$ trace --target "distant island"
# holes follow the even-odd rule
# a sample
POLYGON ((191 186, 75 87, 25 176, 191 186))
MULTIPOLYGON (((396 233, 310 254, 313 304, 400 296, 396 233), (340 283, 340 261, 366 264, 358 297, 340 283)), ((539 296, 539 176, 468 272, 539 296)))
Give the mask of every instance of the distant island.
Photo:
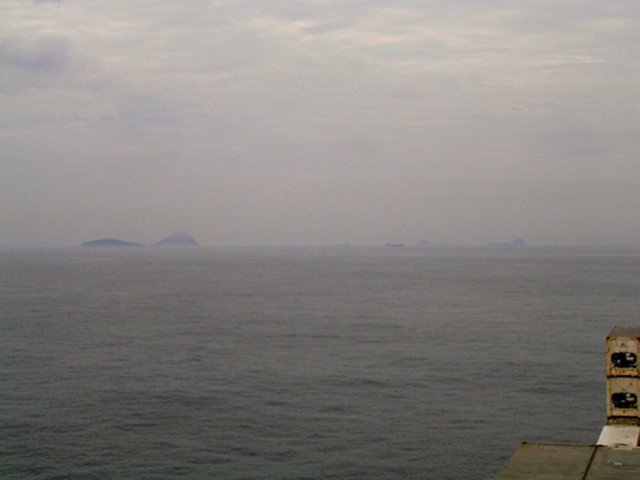
MULTIPOLYGON (((176 232, 169 235, 153 245, 154 246, 177 246, 182 247, 187 246, 191 247, 200 245, 192 236, 185 232, 176 232)), ((141 247, 145 246, 144 244, 111 238, 88 241, 81 244, 82 247, 141 247)))
POLYGON ((85 242, 80 246, 87 247, 141 247, 145 245, 139 243, 110 238, 91 241, 85 242))
POLYGON ((196 241, 192 236, 185 232, 175 232, 156 243, 155 246, 197 246, 199 245, 196 241))

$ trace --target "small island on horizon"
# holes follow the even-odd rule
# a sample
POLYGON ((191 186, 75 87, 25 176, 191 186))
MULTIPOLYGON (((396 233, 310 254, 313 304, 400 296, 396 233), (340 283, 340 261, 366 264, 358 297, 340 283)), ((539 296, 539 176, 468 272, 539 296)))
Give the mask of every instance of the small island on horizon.
POLYGON ((167 236, 158 242, 153 245, 155 246, 199 246, 198 242, 189 234, 183 231, 179 231, 171 234, 167 236))
POLYGON ((83 247, 141 247, 145 246, 144 244, 116 239, 110 238, 103 239, 95 240, 85 242, 80 245, 83 247))
MULTIPOLYGON (((180 231, 170 234, 151 246, 177 246, 182 247, 186 246, 190 247, 199 246, 199 243, 188 233, 180 231)), ((88 241, 81 244, 82 247, 144 247, 144 244, 112 238, 105 238, 103 239, 88 241)))
POLYGON ((527 246, 527 244, 525 240, 521 238, 515 238, 509 243, 489 243, 488 246, 491 247, 522 247, 527 246))

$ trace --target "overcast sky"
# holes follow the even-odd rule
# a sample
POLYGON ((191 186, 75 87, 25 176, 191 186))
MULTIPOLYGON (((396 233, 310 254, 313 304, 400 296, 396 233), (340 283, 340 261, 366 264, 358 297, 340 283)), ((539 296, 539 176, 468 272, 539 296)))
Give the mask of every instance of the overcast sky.
POLYGON ((470 244, 507 241, 519 236, 534 244, 640 244, 640 1, 503 0, 181 0, 2 0, 0 11, 0 245, 65 245, 108 236, 151 244, 174 230, 185 230, 207 245, 366 244, 425 241, 470 244))

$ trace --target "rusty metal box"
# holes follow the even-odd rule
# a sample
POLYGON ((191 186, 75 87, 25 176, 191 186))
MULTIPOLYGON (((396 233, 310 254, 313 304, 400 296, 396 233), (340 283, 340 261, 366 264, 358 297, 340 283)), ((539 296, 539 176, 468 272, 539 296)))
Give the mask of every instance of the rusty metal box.
POLYGON ((616 418, 619 419, 624 423, 637 423, 626 421, 635 419, 640 421, 640 378, 630 377, 609 377, 607 380, 607 414, 611 423, 616 423, 611 421, 616 418))
POLYGON ((640 327, 615 327, 607 337, 606 344, 607 358, 606 356, 607 377, 620 376, 640 377, 639 361, 640 351, 640 327))

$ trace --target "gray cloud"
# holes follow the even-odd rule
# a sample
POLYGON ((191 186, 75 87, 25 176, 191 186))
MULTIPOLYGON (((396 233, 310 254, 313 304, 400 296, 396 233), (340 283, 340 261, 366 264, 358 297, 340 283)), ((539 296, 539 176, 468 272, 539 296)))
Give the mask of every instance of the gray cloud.
POLYGON ((0 137, 6 154, 0 159, 1 221, 6 226, 0 244, 28 241, 75 243, 101 234, 150 241, 167 232, 183 228, 208 243, 385 243, 389 238, 480 243, 525 235, 530 242, 640 242, 639 200, 630 194, 640 181, 637 133, 640 29, 633 20, 640 14, 637 2, 532 1, 430 2, 239 0, 176 2, 155 1, 63 2, 51 9, 15 0, 0 21, 0 102, 0 137))
POLYGON ((70 53, 70 42, 65 38, 59 35, 43 35, 36 38, 6 38, 0 39, 0 64, 4 68, 14 68, 22 70, 29 74, 56 74, 65 70, 69 63, 70 53))

